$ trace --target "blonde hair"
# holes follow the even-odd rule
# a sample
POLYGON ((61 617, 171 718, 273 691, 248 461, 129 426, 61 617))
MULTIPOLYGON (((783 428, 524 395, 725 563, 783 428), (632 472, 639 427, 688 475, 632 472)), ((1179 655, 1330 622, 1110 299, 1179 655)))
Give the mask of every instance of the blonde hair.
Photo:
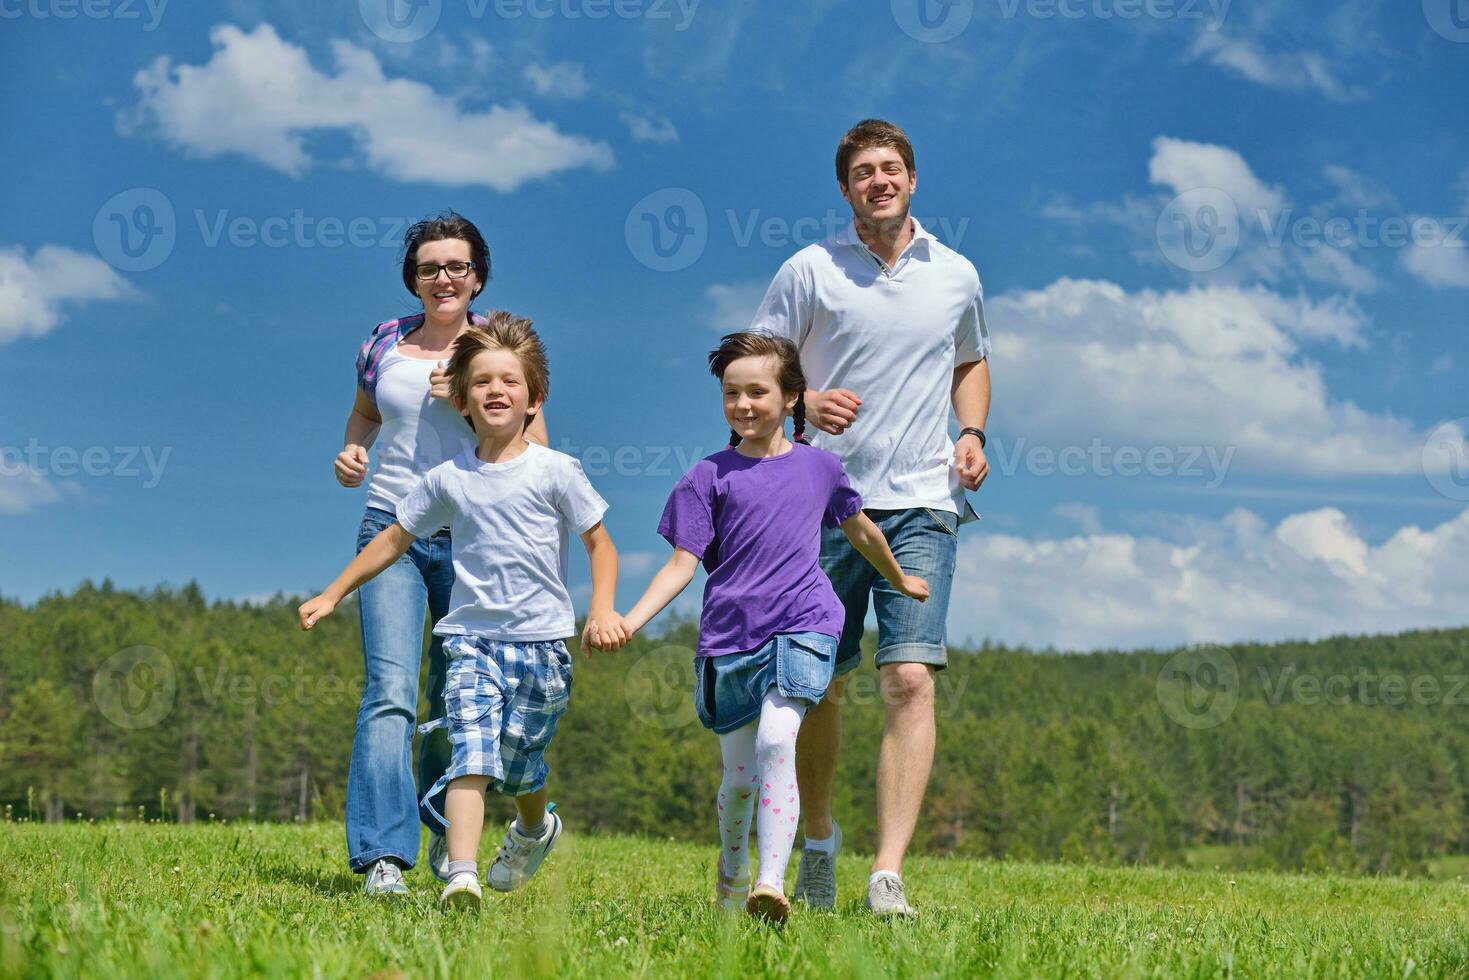
MULTIPOLYGON (((487 315, 487 324, 469 326, 457 339, 446 370, 453 398, 457 406, 467 405, 470 383, 469 365, 479 353, 494 350, 504 350, 515 356, 521 364, 527 387, 529 404, 544 402, 549 393, 549 369, 544 345, 533 328, 531 320, 503 311, 494 311, 487 315)), ((534 416, 533 411, 526 416, 527 427, 534 416)))

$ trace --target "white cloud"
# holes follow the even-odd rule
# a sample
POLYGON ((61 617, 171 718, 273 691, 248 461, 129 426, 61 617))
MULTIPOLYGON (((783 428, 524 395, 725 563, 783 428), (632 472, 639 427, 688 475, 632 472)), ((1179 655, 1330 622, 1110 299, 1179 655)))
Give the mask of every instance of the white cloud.
POLYGON ((609 169, 615 160, 607 144, 563 132, 518 105, 493 105, 480 112, 462 109, 457 98, 417 81, 386 76, 376 55, 345 40, 331 42, 335 71, 323 72, 313 66, 305 49, 282 40, 268 23, 248 32, 228 24, 212 29, 213 57, 204 65, 176 64, 165 55, 133 77, 141 103, 119 119, 125 129, 149 124, 170 143, 205 159, 234 153, 297 177, 318 163, 305 144, 309 134, 334 131, 349 133, 371 169, 392 179, 458 186, 479 185, 509 192, 525 182, 575 168, 609 169))
POLYGON ((1205 31, 1198 35, 1190 51, 1190 57, 1201 59, 1255 83, 1279 90, 1295 92, 1313 90, 1332 100, 1342 101, 1361 97, 1361 92, 1345 85, 1336 77, 1326 57, 1314 51, 1284 52, 1268 52, 1252 40, 1226 37, 1219 31, 1205 31))
POLYGON ((1289 516, 1273 529, 1251 511, 1237 510, 1221 520, 1196 523, 1180 540, 1125 534, 1090 533, 1065 539, 1031 540, 1005 535, 967 534, 960 548, 948 633, 957 640, 987 637, 1011 643, 1082 650, 1292 638, 1458 626, 1469 624, 1469 565, 1461 560, 1469 544, 1469 510, 1436 528, 1402 527, 1380 546, 1369 545, 1341 512, 1331 508, 1289 516))
POLYGON ((1429 242, 1412 242, 1402 253, 1401 264, 1405 271, 1434 288, 1469 288, 1469 248, 1462 240, 1452 241, 1446 239, 1429 242))
POLYGON ((1313 343, 1365 348, 1366 317, 1351 300, 1290 297, 1259 287, 1210 286, 1178 291, 1127 291, 1112 282, 1062 279, 1041 290, 1004 294, 990 301, 989 318, 1006 326, 995 356, 1002 362, 1007 396, 996 406, 1006 432, 1024 433, 1029 441, 1054 447, 1085 446, 1098 437, 1115 446, 1212 447, 1235 450, 1235 468, 1320 476, 1419 474, 1424 435, 1403 418, 1371 412, 1331 396, 1321 369, 1302 352, 1313 343))
POLYGON ((708 302, 704 318, 706 324, 710 329, 722 334, 746 330, 750 323, 769 285, 768 279, 727 284, 715 284, 706 288, 705 297, 708 302))
POLYGON ((562 62, 551 66, 529 65, 525 70, 525 76, 539 95, 572 100, 581 99, 590 89, 590 85, 585 76, 583 67, 579 64, 571 62, 562 62))
POLYGON ((1149 163, 1149 178, 1151 183, 1169 187, 1175 195, 1199 188, 1216 188, 1225 192, 1241 210, 1278 212, 1285 203, 1284 192, 1261 181, 1238 152, 1227 147, 1158 136, 1153 142, 1153 155, 1149 163))
POLYGON ((135 298, 138 294, 115 270, 97 257, 56 245, 43 245, 30 257, 22 247, 0 248, 0 345, 23 336, 38 336, 49 331, 61 321, 64 306, 85 301, 135 298))
POLYGON ((637 142, 669 143, 678 141, 679 135, 672 121, 665 116, 650 111, 638 112, 622 111, 620 115, 621 122, 627 127, 632 138, 637 142))
POLYGON ((46 477, 29 466, 15 458, 5 458, 0 449, 0 515, 17 515, 57 501, 61 495, 56 486, 49 482, 46 477))

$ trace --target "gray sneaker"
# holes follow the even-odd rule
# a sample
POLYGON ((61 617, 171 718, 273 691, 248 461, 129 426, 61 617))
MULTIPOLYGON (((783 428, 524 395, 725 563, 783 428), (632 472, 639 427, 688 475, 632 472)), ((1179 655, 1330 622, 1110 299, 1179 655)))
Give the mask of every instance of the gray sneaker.
POLYGON ((890 872, 881 872, 869 882, 865 906, 878 917, 911 917, 917 915, 917 911, 907 903, 903 882, 899 876, 890 872))
POLYGON ((835 859, 841 848, 842 838, 840 827, 833 822, 833 831, 835 838, 835 846, 831 854, 803 847, 793 898, 797 901, 805 902, 810 908, 831 910, 835 907, 836 893, 835 859))
POLYGON ((489 869, 487 876, 489 885, 497 891, 508 892, 518 890, 532 877, 558 840, 562 830, 562 822, 558 814, 548 809, 546 816, 546 827, 538 837, 525 837, 516 828, 516 821, 512 820, 500 848, 489 869))
POLYGON ((433 874, 439 881, 447 883, 450 881, 449 868, 449 858, 446 837, 442 834, 432 833, 428 850, 428 863, 433 874))
POLYGON ((390 859, 384 858, 377 861, 371 868, 366 876, 364 887, 365 894, 372 896, 400 896, 408 894, 408 889, 403 879, 402 869, 390 859))

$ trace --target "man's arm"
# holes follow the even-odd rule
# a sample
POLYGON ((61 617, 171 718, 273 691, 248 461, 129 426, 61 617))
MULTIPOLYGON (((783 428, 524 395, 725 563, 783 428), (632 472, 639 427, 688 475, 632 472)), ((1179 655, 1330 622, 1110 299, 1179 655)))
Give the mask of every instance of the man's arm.
MULTIPOLYGON (((987 421, 991 397, 991 388, 989 364, 986 358, 958 366, 954 369, 951 396, 954 412, 962 428, 974 427, 983 430, 987 421)), ((977 490, 987 477, 989 468, 984 448, 977 436, 970 434, 961 436, 956 444, 955 461, 962 485, 968 490, 977 490)))

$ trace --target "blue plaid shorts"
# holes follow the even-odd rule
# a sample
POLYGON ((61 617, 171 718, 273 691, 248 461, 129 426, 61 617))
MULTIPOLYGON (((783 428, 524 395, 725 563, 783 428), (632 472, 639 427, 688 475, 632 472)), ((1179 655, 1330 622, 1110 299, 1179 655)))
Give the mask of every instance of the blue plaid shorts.
POLYGON ((443 776, 422 797, 423 807, 442 829, 448 823, 429 801, 457 777, 468 775, 491 776, 491 785, 506 795, 517 796, 536 791, 545 784, 549 770, 543 755, 567 706, 572 686, 572 658, 563 641, 516 643, 471 636, 446 636, 443 646, 446 659, 445 716, 419 727, 420 734, 442 726, 448 727, 452 759, 443 776))

